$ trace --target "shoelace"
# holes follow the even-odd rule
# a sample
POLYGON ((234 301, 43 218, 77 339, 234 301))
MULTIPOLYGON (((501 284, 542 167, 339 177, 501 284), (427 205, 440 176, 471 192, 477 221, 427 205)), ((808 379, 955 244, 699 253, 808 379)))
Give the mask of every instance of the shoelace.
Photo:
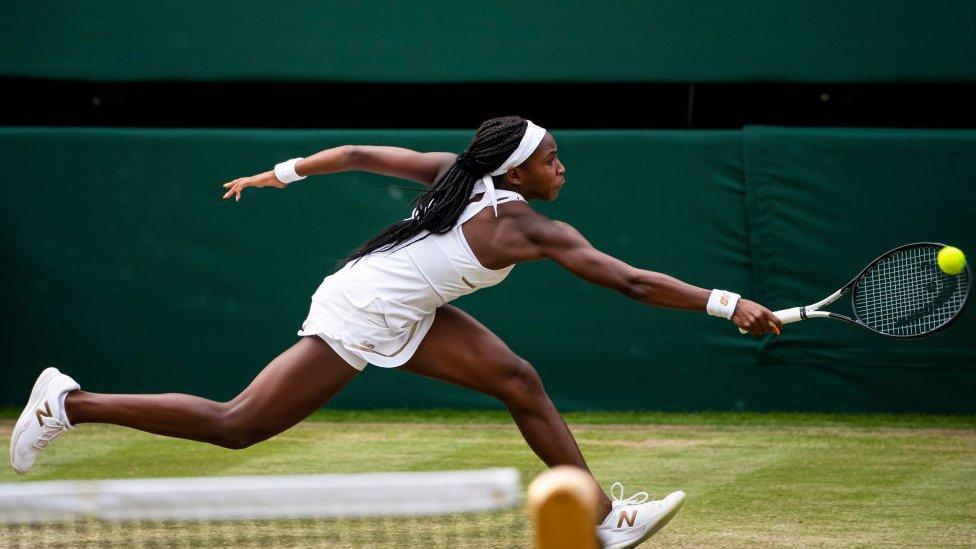
POLYGON ((67 429, 67 425, 59 420, 51 418, 45 420, 39 438, 32 444, 36 449, 41 450, 51 441, 64 433, 67 429))
POLYGON ((649 493, 642 491, 636 493, 625 499, 624 496, 624 488, 621 482, 614 482, 611 487, 612 504, 612 508, 616 508, 623 505, 634 504, 641 504, 645 502, 649 499, 649 493))

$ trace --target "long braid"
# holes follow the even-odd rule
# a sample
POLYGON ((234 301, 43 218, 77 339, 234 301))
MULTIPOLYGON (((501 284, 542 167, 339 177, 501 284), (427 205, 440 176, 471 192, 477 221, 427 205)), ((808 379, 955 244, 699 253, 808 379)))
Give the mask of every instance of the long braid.
POLYGON ((419 195, 413 202, 415 209, 414 217, 392 224, 353 251, 342 263, 357 259, 376 251, 388 251, 426 230, 431 234, 442 234, 451 230, 465 208, 475 183, 484 175, 498 168, 516 149, 527 128, 527 121, 520 116, 498 117, 487 121, 480 126, 466 151, 460 154, 455 162, 441 178, 419 195))

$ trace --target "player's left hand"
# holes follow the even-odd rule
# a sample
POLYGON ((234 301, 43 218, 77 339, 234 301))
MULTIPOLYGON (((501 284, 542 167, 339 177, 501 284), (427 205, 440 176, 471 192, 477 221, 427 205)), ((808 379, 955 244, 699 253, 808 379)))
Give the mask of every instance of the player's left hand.
POLYGON ((733 315, 731 319, 738 327, 753 335, 763 335, 769 333, 774 333, 779 336, 782 327, 782 323, 779 318, 768 309, 754 302, 744 299, 740 299, 737 304, 733 315))
POLYGON ((240 200, 242 191, 248 187, 269 187, 284 188, 286 185, 277 179, 273 171, 268 171, 263 173, 247 177, 239 178, 223 184, 224 188, 229 190, 221 197, 226 200, 232 196, 236 196, 236 201, 240 200))

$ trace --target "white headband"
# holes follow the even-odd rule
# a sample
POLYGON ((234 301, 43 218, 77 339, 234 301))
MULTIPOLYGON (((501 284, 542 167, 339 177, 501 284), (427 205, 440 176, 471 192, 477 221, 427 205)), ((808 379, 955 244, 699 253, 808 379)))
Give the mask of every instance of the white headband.
MULTIPOLYGON (((497 199, 492 177, 503 174, 513 167, 521 165, 536 150, 546 133, 546 129, 536 125, 531 121, 527 119, 527 128, 517 148, 499 168, 486 175, 478 182, 484 187, 483 191, 487 195, 492 204, 496 218, 497 216, 497 199)), ((483 192, 477 182, 473 194, 483 192)))

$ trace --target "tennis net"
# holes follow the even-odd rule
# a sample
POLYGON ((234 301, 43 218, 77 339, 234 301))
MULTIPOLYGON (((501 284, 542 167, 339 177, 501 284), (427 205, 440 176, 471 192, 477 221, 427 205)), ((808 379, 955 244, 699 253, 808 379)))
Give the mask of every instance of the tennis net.
POLYGON ((24 482, 0 485, 0 547, 409 547, 526 547, 530 542, 530 528, 519 506, 521 488, 518 471, 510 468, 472 471, 323 475, 24 482))

